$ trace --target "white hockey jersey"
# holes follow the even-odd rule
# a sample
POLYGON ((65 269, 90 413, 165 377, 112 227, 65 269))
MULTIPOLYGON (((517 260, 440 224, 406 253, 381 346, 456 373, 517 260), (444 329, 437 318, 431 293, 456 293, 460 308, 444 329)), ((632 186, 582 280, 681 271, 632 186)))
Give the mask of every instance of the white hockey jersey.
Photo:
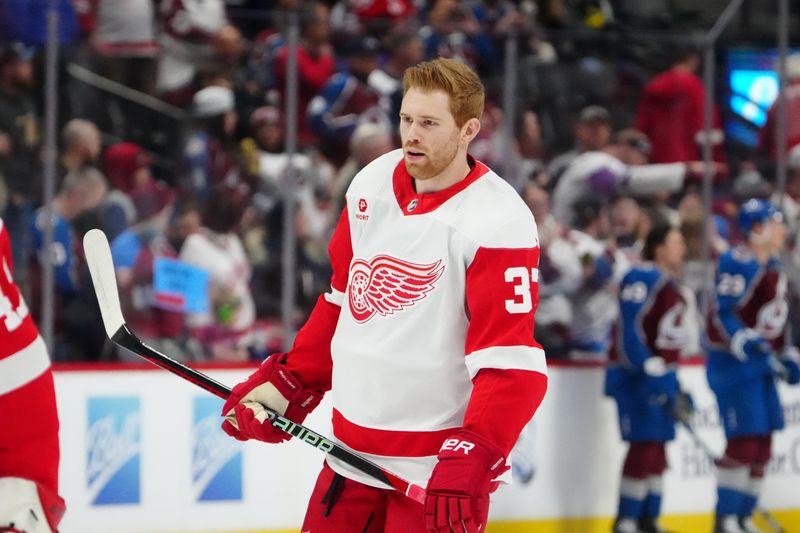
MULTIPOLYGON (((442 191, 417 195, 402 159, 401 149, 376 159, 356 176, 348 190, 346 207, 330 245, 334 273, 331 292, 324 296, 328 303, 341 308, 329 348, 332 362, 333 435, 338 441, 407 480, 426 486, 443 439, 472 422, 502 425, 505 416, 515 417, 512 408, 490 413, 473 394, 473 381, 481 370, 502 372, 502 380, 536 373, 544 384, 546 373, 545 354, 533 337, 533 318, 538 299, 538 237, 533 216, 513 188, 483 164, 471 158, 472 171, 464 180, 442 191)), ((508 450, 544 395, 529 388, 520 397, 497 400, 504 404, 517 402, 526 419, 511 424, 517 433, 498 445, 508 450)), ((344 476, 379 487, 375 481, 329 456, 329 465, 344 476)), ((313 314, 306 328, 324 330, 313 314)), ((301 331, 297 338, 301 343, 310 333, 301 331)), ((292 367, 292 351, 287 366, 292 367)))

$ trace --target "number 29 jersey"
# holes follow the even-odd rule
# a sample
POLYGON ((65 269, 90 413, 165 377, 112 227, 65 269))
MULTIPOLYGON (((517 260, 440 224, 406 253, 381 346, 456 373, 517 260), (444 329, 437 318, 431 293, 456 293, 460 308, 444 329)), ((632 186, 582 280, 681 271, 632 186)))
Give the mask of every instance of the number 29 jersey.
MULTIPOLYGON (((436 461, 436 455, 443 440, 463 425, 468 404, 473 411, 472 381, 481 370, 538 372, 546 375, 545 353, 534 339, 533 321, 538 299, 538 238, 534 218, 513 188, 483 164, 470 157, 471 172, 460 182, 438 193, 417 194, 402 158, 401 149, 378 158, 358 174, 348 190, 346 208, 329 248, 334 268, 331 293, 325 298, 342 307, 331 343, 334 438, 413 482, 425 485, 436 461)), ((333 469, 364 483, 375 482, 334 459, 328 459, 333 469)), ((501 424, 502 413, 495 413, 501 424)))

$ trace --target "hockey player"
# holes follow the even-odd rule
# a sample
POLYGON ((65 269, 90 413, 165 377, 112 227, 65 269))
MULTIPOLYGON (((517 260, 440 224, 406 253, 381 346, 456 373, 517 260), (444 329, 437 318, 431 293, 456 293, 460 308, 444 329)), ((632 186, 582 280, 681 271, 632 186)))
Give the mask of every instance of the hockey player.
POLYGON ((466 152, 479 130, 485 92, 476 74, 459 62, 441 58, 406 70, 400 129, 402 148, 381 156, 359 172, 348 189, 345 208, 329 246, 333 272, 331 291, 321 297, 290 351, 270 357, 244 382, 237 386, 223 408, 223 428, 236 438, 280 442, 288 437, 266 422, 263 404, 301 422, 329 389, 333 399, 333 436, 345 446, 414 483, 428 488, 424 507, 329 456, 311 497, 302 529, 313 533, 364 532, 485 531, 490 495, 507 469, 506 460, 521 430, 543 399, 547 382, 544 352, 533 337, 533 321, 538 299, 538 243, 535 220, 520 198, 504 180, 466 152))
POLYGON ((668 225, 659 225, 651 230, 644 241, 643 258, 648 262, 629 271, 623 279, 620 289, 620 318, 611 349, 611 362, 606 374, 605 392, 617 401, 622 439, 630 443, 622 473, 618 514, 613 531, 617 533, 658 533, 662 531, 657 523, 660 512, 663 473, 667 466, 665 443, 675 438, 675 418, 687 420, 691 414, 691 400, 680 389, 676 373, 678 359, 689 336, 690 321, 686 319, 686 302, 676 280, 685 257, 686 247, 680 231, 668 225))
POLYGON ((2 220, 0 221, 0 531, 14 533, 53 533, 65 509, 64 501, 57 495, 59 451, 57 414, 52 373, 46 347, 11 276, 12 267, 10 241, 2 220), (30 415, 33 409, 37 416, 30 415))
POLYGON ((781 213, 768 201, 752 198, 741 206, 739 216, 740 229, 747 238, 746 244, 728 251, 720 258, 717 271, 715 307, 711 310, 707 326, 708 344, 708 381, 716 396, 727 440, 725 454, 718 467, 718 498, 716 509, 715 533, 759 532, 752 523, 751 516, 755 508, 763 479, 765 467, 771 455, 771 433, 784 427, 784 420, 775 382, 778 377, 794 384, 800 380, 796 349, 785 343, 788 311, 787 282, 778 255, 784 245, 786 233, 781 213))

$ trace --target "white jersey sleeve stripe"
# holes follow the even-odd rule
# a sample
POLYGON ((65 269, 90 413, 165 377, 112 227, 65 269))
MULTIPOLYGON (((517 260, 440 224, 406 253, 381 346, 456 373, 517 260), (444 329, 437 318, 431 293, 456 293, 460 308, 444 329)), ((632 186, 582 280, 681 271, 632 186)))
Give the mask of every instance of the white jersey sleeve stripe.
POLYGON ((330 292, 323 294, 326 301, 339 307, 341 307, 344 301, 344 292, 336 290, 332 286, 330 292))
POLYGON ((478 350, 467 355, 465 359, 470 377, 472 380, 481 369, 487 368, 500 369, 513 369, 535 371, 547 376, 545 353, 543 349, 538 347, 518 346, 495 346, 478 350))
POLYGON ((47 370, 50 364, 46 346, 42 338, 38 335, 33 342, 21 350, 5 358, 0 360, 0 395, 10 392, 34 380, 47 370))

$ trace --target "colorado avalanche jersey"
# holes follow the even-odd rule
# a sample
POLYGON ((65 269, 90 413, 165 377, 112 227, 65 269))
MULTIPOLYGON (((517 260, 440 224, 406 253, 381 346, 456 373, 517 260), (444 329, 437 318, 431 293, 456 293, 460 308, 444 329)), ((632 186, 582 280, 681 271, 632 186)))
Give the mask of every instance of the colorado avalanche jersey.
POLYGON ((689 325, 685 319, 687 306, 681 290, 674 279, 664 275, 650 264, 630 270, 623 279, 620 289, 620 321, 615 333, 609 359, 632 372, 641 372, 647 359, 655 356, 663 358, 668 367, 674 367, 681 355, 683 347, 690 336, 689 325))
POLYGON ((2 426, 0 430, 0 477, 20 477, 42 483, 53 491, 57 491, 58 445, 57 435, 58 424, 50 363, 46 347, 29 313, 25 302, 12 278, 11 246, 7 232, 0 218, 0 412, 2 416, 2 426), (31 408, 36 410, 36 423, 31 423, 30 416, 31 408))
POLYGON ((623 279, 620 289, 620 318, 612 343, 609 367, 606 374, 605 393, 617 398, 621 431, 624 441, 666 441, 674 438, 674 421, 665 405, 678 389, 676 369, 683 348, 689 339, 692 325, 686 318, 687 305, 680 288, 674 280, 649 264, 628 271, 623 279), (656 364, 656 371, 650 370, 655 356, 663 359, 665 366, 662 371, 656 364))
MULTIPOLYGON (((334 272, 331 292, 324 296, 287 357, 287 367, 307 385, 333 389, 333 436, 344 445, 413 482, 426 486, 442 441, 461 427, 485 426, 500 447, 508 452, 545 392, 532 386, 517 397, 503 397, 502 385, 487 395, 479 380, 546 378, 545 354, 533 337, 533 318, 538 298, 538 238, 533 216, 510 185, 484 165, 470 157, 471 173, 460 182, 442 191, 417 195, 399 149, 376 159, 356 176, 348 191, 346 206, 329 247, 334 272), (503 435, 504 417, 515 417, 513 406, 526 418, 508 425, 516 428, 514 435, 503 435), (330 361, 320 355, 303 358, 314 346, 318 355, 324 349, 326 335, 330 342, 330 361), (509 409, 489 410, 488 401, 504 403, 509 409)), ((331 468, 350 478, 374 486, 377 482, 330 457, 331 468)))
POLYGON ((787 279, 782 270, 779 258, 770 259, 762 266, 746 247, 738 247, 723 255, 720 259, 716 280, 716 307, 710 313, 708 323, 708 340, 710 349, 720 351, 736 350, 739 342, 744 343, 744 337, 758 335, 770 343, 775 351, 779 353, 784 345, 788 311, 787 279))

